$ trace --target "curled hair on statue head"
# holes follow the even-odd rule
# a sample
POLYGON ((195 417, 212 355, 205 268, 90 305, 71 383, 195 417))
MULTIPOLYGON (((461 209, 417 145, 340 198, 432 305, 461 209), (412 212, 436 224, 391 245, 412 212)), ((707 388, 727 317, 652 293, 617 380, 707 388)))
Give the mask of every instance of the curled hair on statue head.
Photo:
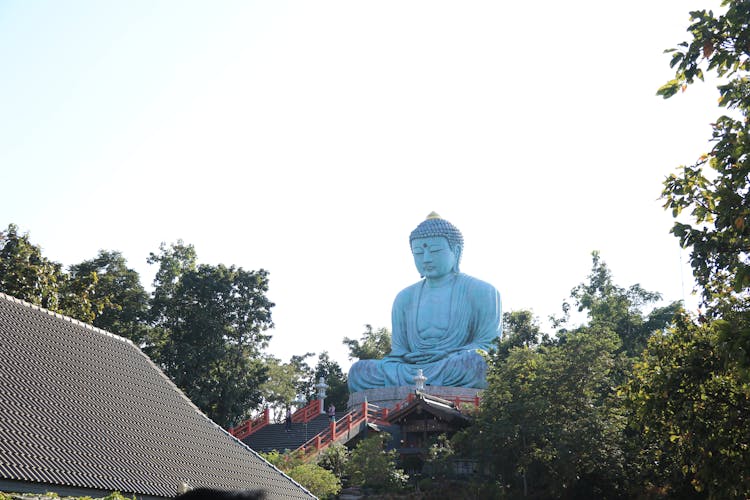
POLYGON ((421 223, 411 232, 409 240, 410 244, 414 240, 419 238, 440 237, 444 237, 448 242, 450 248, 456 257, 456 262, 453 269, 453 273, 460 273, 459 266, 464 242, 463 237, 459 229, 447 220, 443 219, 435 212, 431 212, 427 217, 426 220, 421 223))

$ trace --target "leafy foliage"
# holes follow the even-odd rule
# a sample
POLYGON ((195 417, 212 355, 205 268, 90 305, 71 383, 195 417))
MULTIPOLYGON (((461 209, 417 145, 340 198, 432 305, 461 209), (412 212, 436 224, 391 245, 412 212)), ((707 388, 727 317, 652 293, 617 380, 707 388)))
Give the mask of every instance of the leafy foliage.
POLYGON ((611 272, 596 251, 592 255, 592 269, 586 280, 572 289, 570 302, 564 302, 564 310, 573 307, 586 314, 586 324, 572 327, 568 317, 557 320, 558 333, 555 339, 543 333, 531 311, 513 311, 504 314, 504 337, 487 357, 489 366, 488 385, 474 426, 456 437, 456 447, 462 453, 475 456, 494 471, 493 477, 504 485, 512 495, 528 495, 546 498, 577 497, 626 498, 630 492, 626 455, 628 448, 625 411, 616 388, 628 379, 633 362, 638 359, 648 339, 669 326, 680 303, 654 308, 647 315, 643 310, 661 298, 636 284, 626 289, 615 284, 611 272))
POLYGON ((676 312, 682 307, 680 301, 654 309, 645 317, 642 309, 662 299, 659 293, 645 290, 638 283, 626 289, 614 284, 610 269, 595 250, 592 254, 592 268, 587 280, 572 289, 571 296, 579 312, 586 312, 590 326, 603 328, 616 332, 619 337, 624 351, 631 357, 638 355, 644 348, 647 340, 654 332, 662 329, 669 325, 676 312))
POLYGON ((339 410, 347 407, 348 399, 349 395, 347 381, 347 377, 343 372, 339 364, 335 361, 331 359, 327 351, 323 351, 318 358, 318 362, 315 367, 314 380, 317 381, 322 377, 328 386, 326 401, 326 405, 332 404, 339 410))
POLYGON ((690 166, 684 166, 665 180, 662 196, 676 220, 672 230, 682 246, 691 249, 690 262, 706 308, 699 320, 683 316, 666 335, 652 339, 625 392, 633 417, 631 426, 646 444, 638 455, 646 484, 675 496, 688 495, 713 498, 747 498, 750 494, 748 444, 750 433, 747 422, 750 368, 750 183, 750 3, 742 0, 724 0, 721 5, 727 9, 720 16, 705 10, 691 11, 690 39, 669 50, 676 77, 656 92, 667 99, 703 77, 704 70, 718 77, 719 105, 726 110, 712 125, 711 150, 690 166), (652 471, 655 460, 661 465, 652 471))
POLYGON ((298 382, 302 375, 298 367, 291 363, 284 363, 279 359, 273 356, 266 356, 263 360, 264 366, 267 374, 267 378, 260 386, 263 401, 263 405, 269 407, 273 412, 273 419, 277 422, 282 422, 285 416, 286 408, 296 404, 298 392, 297 393, 298 382))
POLYGON ((64 278, 61 265, 48 259, 42 255, 41 247, 30 242, 28 233, 20 234, 16 225, 10 223, 7 230, 0 233, 0 291, 31 303, 54 311, 61 312, 59 308, 59 290, 64 278))
POLYGON ((305 463, 303 459, 304 453, 299 450, 295 451, 287 451, 282 453, 275 450, 270 452, 261 454, 262 457, 280 470, 284 472, 310 491, 319 498, 331 498, 338 494, 341 489, 341 480, 334 472, 318 465, 305 463))
POLYGON ((314 377, 315 371, 310 365, 307 360, 316 354, 312 352, 308 352, 302 355, 293 355, 289 362, 294 368, 297 377, 294 382, 296 394, 303 399, 308 402, 315 398, 316 391, 315 386, 317 382, 314 377))
POLYGON ((391 333, 387 328, 383 327, 376 330, 369 324, 367 324, 360 340, 352 339, 345 337, 343 343, 349 347, 349 359, 381 359, 391 352, 391 333))
POLYGON ((132 498, 122 495, 119 491, 115 491, 103 498, 103 500, 135 500, 135 494, 132 498))
POLYGON ((127 267, 125 260, 119 252, 100 251, 97 258, 71 266, 68 273, 64 272, 61 265, 44 257, 40 246, 31 243, 28 233, 20 234, 15 224, 10 224, 5 232, 0 232, 0 291, 26 301, 69 316, 141 343, 147 337, 148 327, 145 315, 148 305, 148 297, 140 282, 137 272, 127 267))
POLYGON ((265 453, 261 453, 262 457, 280 470, 285 472, 304 463, 304 453, 299 450, 293 451, 287 450, 282 453, 277 450, 275 450, 265 453))
POLYGON ((396 450, 385 451, 385 445, 391 437, 386 431, 368 437, 359 442, 351 454, 346 467, 346 473, 350 480, 350 484, 367 488, 377 491, 398 491, 404 488, 409 477, 396 466, 397 454, 396 450))
POLYGON ((672 232, 679 238, 682 247, 692 247, 691 262, 697 282, 701 286, 705 303, 713 310, 726 302, 729 295, 747 305, 747 290, 750 285, 750 226, 748 218, 750 214, 750 124, 748 120, 750 109, 750 44, 750 5, 747 1, 726 0, 721 4, 727 8, 725 14, 716 16, 712 11, 700 10, 691 12, 690 39, 667 51, 672 54, 671 66, 676 69, 675 78, 660 89, 657 94, 669 98, 698 79, 703 80, 704 69, 721 77, 719 105, 731 112, 719 117, 712 125, 712 150, 691 166, 682 166, 679 173, 670 175, 665 181, 663 195, 666 205, 676 218, 684 211, 689 211, 688 222, 675 222, 672 232))
POLYGON ((319 454, 318 461, 318 465, 332 472, 337 478, 341 479, 344 477, 347 464, 349 460, 350 452, 345 446, 339 443, 332 443, 319 454))
POLYGON ((624 423, 616 403, 614 388, 614 378, 623 359, 617 353, 621 344, 616 334, 599 326, 570 333, 564 343, 534 349, 524 346, 512 348, 503 362, 491 365, 488 383, 475 426, 469 431, 473 434, 472 448, 479 451, 480 458, 494 469, 511 490, 548 498, 557 498, 574 491, 581 497, 617 497, 624 464, 619 439, 624 423))
MULTIPOLYGON (((512 348, 519 347, 530 347, 538 345, 543 336, 537 319, 530 310, 517 310, 503 313, 503 337, 497 343, 497 347, 490 353, 495 363, 499 363, 507 358, 512 348)), ((549 342, 549 338, 545 333, 544 337, 545 341, 549 342)))
POLYGON ((645 489, 664 491, 673 497, 706 496, 710 498, 746 498, 750 492, 750 449, 747 444, 750 433, 750 386, 738 378, 731 363, 727 363, 721 348, 719 324, 696 324, 688 316, 681 316, 675 327, 664 334, 651 339, 642 361, 636 364, 635 371, 624 392, 630 413, 630 426, 637 435, 637 446, 634 460, 645 489))
POLYGON ((261 349, 265 348, 270 337, 263 332, 272 326, 270 309, 274 306, 265 296, 268 289, 268 273, 264 271, 246 271, 241 268, 204 265, 196 266, 194 249, 179 242, 170 248, 163 247, 160 255, 151 255, 150 262, 160 264, 154 283, 155 290, 151 311, 155 326, 161 333, 159 343, 153 347, 153 355, 165 372, 186 394, 198 406, 220 425, 227 426, 238 423, 248 410, 256 407, 261 400, 260 385, 266 380, 267 374, 260 357, 261 349))
POLYGON ((449 478, 452 474, 453 458, 457 454, 451 442, 445 434, 441 434, 437 438, 428 448, 424 461, 423 473, 432 478, 443 479, 449 478))
POLYGON ((317 497, 322 499, 333 498, 341 491, 341 480, 335 476, 333 472, 314 464, 301 464, 288 471, 289 476, 307 489, 317 497))
POLYGON ((315 368, 310 367, 307 358, 314 356, 314 352, 293 356, 288 363, 283 363, 277 358, 270 356, 264 357, 264 365, 268 373, 268 377, 261 387, 264 404, 274 409, 275 421, 282 421, 287 407, 297 404, 300 397, 309 402, 317 398, 315 385, 322 376, 328 385, 326 403, 332 403, 339 409, 346 408, 348 400, 348 389, 346 381, 346 376, 337 362, 331 359, 327 351, 323 351, 318 357, 318 361, 315 368))
POLYGON ((137 272, 127 267, 126 261, 120 252, 101 250, 96 258, 71 266, 69 271, 70 277, 65 286, 66 299, 71 296, 85 297, 85 302, 90 304, 91 317, 88 321, 95 326, 128 338, 138 344, 142 344, 148 336, 147 318, 148 306, 148 295, 140 282, 140 278, 137 272))

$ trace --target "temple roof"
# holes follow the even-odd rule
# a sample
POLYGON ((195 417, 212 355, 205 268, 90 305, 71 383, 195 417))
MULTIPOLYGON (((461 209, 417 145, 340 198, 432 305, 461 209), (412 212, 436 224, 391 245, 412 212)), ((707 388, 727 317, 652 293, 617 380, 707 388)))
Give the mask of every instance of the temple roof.
POLYGON ((0 484, 35 483, 60 487, 122 492, 140 497, 174 497, 180 482, 196 487, 266 490, 268 498, 312 498, 311 494, 205 416, 160 370, 138 347, 126 339, 2 294, 0 296, 0 484))
POLYGON ((422 418, 425 413, 442 420, 457 426, 464 426, 470 424, 470 419, 459 410, 454 403, 445 399, 422 392, 417 391, 414 398, 411 402, 395 411, 390 412, 387 417, 389 423, 394 424, 414 416, 422 418))

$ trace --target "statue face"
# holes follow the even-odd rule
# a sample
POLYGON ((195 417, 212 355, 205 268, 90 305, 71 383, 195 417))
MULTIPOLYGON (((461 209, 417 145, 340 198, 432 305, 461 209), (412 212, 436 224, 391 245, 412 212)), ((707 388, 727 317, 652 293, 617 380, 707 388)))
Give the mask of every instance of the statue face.
POLYGON ((457 257, 451 249, 446 238, 442 237, 415 238, 411 244, 412 252, 417 269, 421 275, 429 279, 439 279, 451 273, 456 263, 457 257))

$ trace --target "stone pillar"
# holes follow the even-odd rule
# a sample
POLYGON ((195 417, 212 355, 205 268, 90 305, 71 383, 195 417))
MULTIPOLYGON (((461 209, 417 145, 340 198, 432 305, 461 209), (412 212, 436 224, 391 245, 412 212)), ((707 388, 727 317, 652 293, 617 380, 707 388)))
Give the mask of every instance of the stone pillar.
POLYGON ((325 415, 326 411, 325 406, 326 389, 330 387, 325 383, 324 378, 320 376, 319 383, 314 386, 318 389, 317 395, 320 402, 320 413, 325 415))
POLYGON ((420 392, 424 392, 425 388, 425 383, 427 379, 424 375, 422 369, 418 369, 418 372, 414 379, 416 387, 416 390, 420 392))

